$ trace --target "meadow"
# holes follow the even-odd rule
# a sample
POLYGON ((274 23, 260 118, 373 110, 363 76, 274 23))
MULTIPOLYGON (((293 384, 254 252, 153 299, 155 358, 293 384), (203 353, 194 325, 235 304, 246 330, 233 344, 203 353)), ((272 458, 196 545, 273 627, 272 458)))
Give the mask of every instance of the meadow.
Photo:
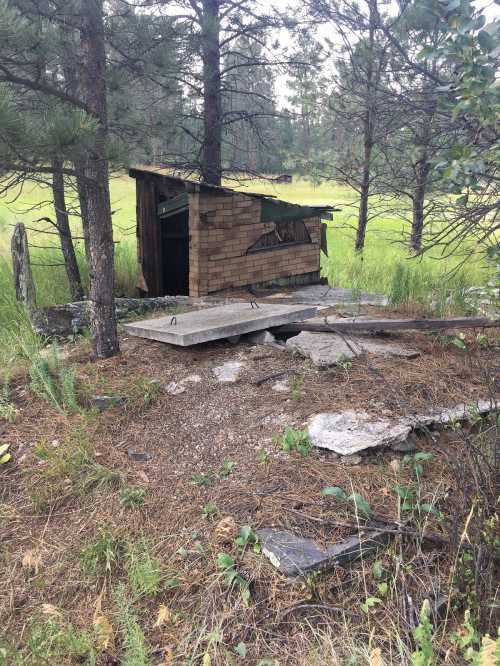
MULTIPOLYGON (((491 276, 493 268, 480 258, 472 256, 465 263, 461 254, 442 259, 434 255, 415 258, 410 256, 405 245, 408 226, 401 217, 388 212, 372 221, 368 228, 365 250, 361 257, 353 251, 356 217, 356 194, 348 188, 332 183, 326 183, 316 186, 306 180, 294 179, 293 184, 278 185, 265 181, 249 181, 235 185, 241 190, 263 192, 295 203, 334 204, 341 209, 328 224, 329 257, 323 261, 323 271, 331 286, 351 288, 355 293, 362 290, 383 293, 389 296, 393 304, 410 309, 418 309, 440 313, 462 313, 469 309, 465 296, 468 287, 485 285, 491 276)), ((42 216, 53 217, 50 189, 39 184, 28 184, 22 190, 0 199, 0 341, 10 327, 17 328, 20 315, 15 305, 10 266, 10 239, 13 224, 23 220, 29 229, 31 253, 38 305, 42 306, 70 301, 65 274, 53 229, 50 224, 37 222, 42 216), (37 232, 41 228, 51 230, 52 236, 37 232)), ((111 189, 116 249, 116 292, 118 296, 134 295, 136 280, 135 195, 135 183, 127 175, 112 178, 111 189)), ((87 274, 78 218, 72 217, 76 248, 84 281, 87 274)), ((73 204, 69 196, 68 207, 73 204)))

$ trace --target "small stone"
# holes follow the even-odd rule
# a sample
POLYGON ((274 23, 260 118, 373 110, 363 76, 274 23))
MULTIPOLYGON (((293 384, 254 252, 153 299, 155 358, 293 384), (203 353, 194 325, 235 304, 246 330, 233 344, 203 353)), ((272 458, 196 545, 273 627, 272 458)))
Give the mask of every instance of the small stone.
POLYGON ((174 382, 170 382, 165 388, 166 392, 171 395, 178 395, 183 393, 186 391, 186 387, 183 383, 179 382, 180 383, 174 382))
POLYGON ((213 373, 220 383, 235 383, 238 379, 241 371, 244 366, 243 362, 235 361, 228 361, 217 367, 211 368, 213 373))
POLYGON ((352 454, 348 455, 345 455, 340 457, 340 462, 345 465, 348 466, 354 466, 359 465, 362 461, 363 460, 361 456, 356 454, 352 454))
POLYGON ((131 450, 127 450, 127 454, 130 459, 136 462, 150 462, 153 458, 153 454, 146 452, 142 452, 131 450))
POLYGON ((272 390, 277 391, 275 392, 285 393, 290 392, 291 389, 290 384, 288 379, 284 379, 276 382, 272 385, 272 390))
POLYGON ((100 412, 104 411, 115 406, 121 406, 126 403, 127 399, 123 396, 94 395, 91 399, 91 406, 95 408, 100 412))

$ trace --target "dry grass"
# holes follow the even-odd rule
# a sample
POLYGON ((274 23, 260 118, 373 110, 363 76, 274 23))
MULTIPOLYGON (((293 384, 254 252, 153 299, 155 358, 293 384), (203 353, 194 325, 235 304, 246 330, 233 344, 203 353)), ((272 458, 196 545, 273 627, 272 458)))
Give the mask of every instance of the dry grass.
MULTIPOLYGON (((0 439, 11 444, 14 463, 1 470, 0 527, 2 534, 0 617, 4 635, 20 648, 26 645, 32 619, 48 604, 56 608, 64 621, 93 636, 97 608, 109 620, 115 635, 97 659, 99 664, 114 664, 124 646, 115 591, 122 582, 151 652, 151 663, 196 664, 208 653, 213 664, 257 663, 259 659, 276 660, 281 666, 368 663, 371 648, 381 647, 386 663, 408 663, 412 622, 425 597, 453 594, 449 578, 453 554, 434 542, 397 534, 378 556, 389 588, 382 597, 372 572, 373 559, 293 582, 278 574, 262 555, 238 547, 231 537, 225 544, 215 528, 221 518, 231 516, 237 526, 279 526, 328 544, 353 532, 358 519, 350 506, 320 495, 325 486, 338 486, 361 493, 370 503, 378 519, 401 520, 393 485, 412 482, 409 466, 396 471, 388 463, 397 456, 390 452, 371 452, 358 467, 350 467, 317 450, 306 457, 282 453, 275 439, 287 425, 302 428, 311 414, 347 407, 393 416, 484 398, 488 389, 479 369, 497 363, 497 349, 471 346, 471 354, 444 347, 432 335, 401 335, 422 352, 415 360, 358 358, 348 370, 316 371, 309 362, 272 348, 215 343, 189 350, 123 337, 121 356, 89 365, 85 350, 73 348, 67 361, 75 365, 83 396, 95 393, 128 395, 128 403, 101 414, 63 416, 32 395, 21 372, 13 383, 13 398, 20 415, 15 423, 0 422, 0 439), (108 573, 93 577, 82 567, 81 552, 105 529, 124 542, 137 543, 144 535, 161 567, 164 584, 160 593, 133 598, 128 579, 126 558, 119 558, 108 573), (126 485, 146 489, 143 506, 127 510, 120 500, 120 484, 85 485, 89 462, 78 466, 78 453, 83 448, 91 462, 121 474, 126 485), (276 393, 268 382, 256 387, 255 379, 292 367, 303 380, 295 395, 276 393), (220 551, 230 554, 251 590, 251 603, 246 607, 238 586, 229 587, 216 559, 220 551), (237 357, 247 365, 238 384, 217 384, 211 367, 237 357), (202 382, 189 384, 185 393, 173 396, 163 390, 146 397, 148 382, 155 379, 163 386, 196 372, 202 382), (131 461, 127 450, 148 451, 154 458, 145 464, 131 461), (367 597, 383 598, 367 615, 360 607, 367 597), (167 620, 156 627, 158 610, 162 605, 168 608, 167 620), (246 662, 234 652, 238 643, 244 643, 248 654, 246 662), (206 475, 211 485, 196 485, 192 475, 206 475), (231 473, 220 475, 225 459, 235 463, 231 473), (214 517, 202 515, 207 503, 218 508, 214 517), (37 566, 22 566, 25 553, 31 553, 37 566), (57 491, 47 493, 47 484, 57 478, 57 491)), ((421 450, 434 452, 436 459, 425 464, 421 493, 448 516, 454 510, 450 471, 432 439, 422 438, 421 450)), ((444 525, 431 515, 410 528, 445 535, 444 525)), ((458 438, 450 431, 446 441, 447 451, 459 450, 458 438)), ((75 657, 67 656, 60 663, 76 663, 75 657)), ((461 663, 452 653, 449 663, 461 663)))

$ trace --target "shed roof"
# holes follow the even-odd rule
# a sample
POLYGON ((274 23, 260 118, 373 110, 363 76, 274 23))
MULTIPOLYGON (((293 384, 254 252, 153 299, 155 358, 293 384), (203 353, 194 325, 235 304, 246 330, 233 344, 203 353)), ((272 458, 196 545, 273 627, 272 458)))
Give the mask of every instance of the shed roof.
POLYGON ((204 183, 193 178, 186 178, 180 175, 170 168, 165 168, 152 165, 142 165, 130 169, 129 174, 132 178, 136 178, 140 175, 153 175, 161 177, 167 180, 179 183, 183 183, 194 188, 198 188, 218 192, 223 192, 227 194, 236 194, 260 199, 266 202, 266 207, 280 206, 282 208, 287 208, 291 213, 294 209, 298 215, 301 211, 306 216, 311 216, 311 213, 318 213, 339 210, 332 205, 304 205, 287 202, 270 195, 259 193, 248 192, 226 187, 204 183))

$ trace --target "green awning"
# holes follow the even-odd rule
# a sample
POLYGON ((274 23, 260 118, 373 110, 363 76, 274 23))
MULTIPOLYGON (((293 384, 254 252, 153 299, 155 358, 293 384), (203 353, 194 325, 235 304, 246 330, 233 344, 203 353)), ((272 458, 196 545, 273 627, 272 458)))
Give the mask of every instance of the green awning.
POLYGON ((305 206, 269 199, 262 199, 261 216, 261 222, 264 223, 268 222, 291 221, 305 219, 315 217, 321 217, 324 219, 331 219, 331 212, 332 208, 328 206, 323 207, 319 206, 305 206))
POLYGON ((188 193, 183 193, 177 196, 160 203, 157 209, 157 214, 160 219, 164 219, 172 216, 184 211, 188 209, 188 193))

